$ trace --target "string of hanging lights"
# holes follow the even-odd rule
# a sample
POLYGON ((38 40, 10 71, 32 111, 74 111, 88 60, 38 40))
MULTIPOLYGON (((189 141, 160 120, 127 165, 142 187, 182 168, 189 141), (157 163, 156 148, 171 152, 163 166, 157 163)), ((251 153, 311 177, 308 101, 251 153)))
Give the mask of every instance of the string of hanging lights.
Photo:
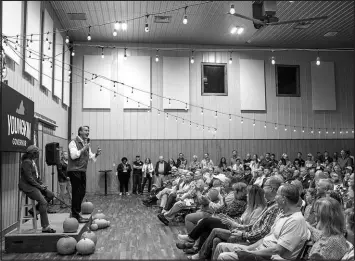
MULTIPOLYGON (((215 118, 217 118, 218 114, 223 115, 229 115, 229 120, 232 121, 232 116, 234 117, 241 118, 241 125, 244 119, 253 121, 253 126, 256 126, 255 122, 259 122, 264 123, 264 128, 268 124, 274 125, 276 130, 278 126, 285 126, 285 131, 287 131, 289 126, 295 132, 299 129, 304 133, 306 129, 311 129, 310 133, 312 134, 314 133, 313 128, 301 126, 294 125, 290 125, 272 122, 263 120, 259 120, 239 115, 227 113, 207 108, 196 105, 182 101, 172 98, 165 97, 154 93, 141 90, 132 86, 127 85, 123 83, 110 79, 101 75, 93 74, 89 72, 77 67, 73 67, 86 73, 94 75, 92 79, 101 78, 105 80, 109 81, 116 85, 116 83, 128 88, 131 88, 133 94, 133 89, 141 92, 150 94, 150 99, 151 101, 153 96, 157 96, 157 97, 169 100, 169 105, 171 105, 171 101, 174 101, 183 103, 186 105, 185 109, 186 111, 188 104, 192 107, 201 108, 203 115, 203 110, 215 112, 215 118)), ((318 133, 322 133, 324 130, 324 133, 328 134, 328 128, 314 128, 318 129, 318 133)), ((158 52, 159 50, 157 49, 157 57, 159 60, 158 52)), ((342 130, 340 130, 339 134, 343 134, 342 130)), ((85 83, 89 80, 85 78, 85 83)), ((335 134, 335 128, 332 133, 335 134)), ((353 134, 353 129, 352 132, 353 134)))
MULTIPOLYGON (((213 3, 213 1, 204 1, 206 2, 195 3, 189 4, 175 8, 170 9, 158 12, 150 13, 148 13, 144 15, 139 15, 135 17, 119 21, 117 20, 109 22, 105 22, 100 24, 85 26, 81 26, 63 29, 59 29, 58 31, 61 32, 66 32, 66 43, 70 42, 69 36, 69 32, 87 28, 89 29, 88 40, 91 41, 91 35, 89 40, 90 31, 90 27, 99 27, 107 25, 114 24, 114 28, 113 35, 117 36, 118 31, 123 30, 121 31, 126 31, 128 27, 128 22, 131 22, 139 19, 146 18, 145 29, 146 33, 147 31, 148 18, 151 16, 168 13, 176 11, 183 9, 185 10, 183 21, 184 24, 187 24, 187 17, 186 10, 191 7, 204 5, 206 4, 213 3)), ((32 34, 24 35, 25 37, 28 36, 35 36, 44 34, 48 34, 46 33, 42 33, 40 34, 32 34)), ((8 36, 8 38, 12 38, 17 37, 16 35, 14 36, 8 36)), ((55 31, 51 32, 48 33, 55 33, 55 31)), ((148 27, 148 33, 149 31, 149 25, 148 27)))
MULTIPOLYGON (((190 122, 190 126, 194 125, 198 128, 200 126, 202 126, 202 130, 205 130, 205 126, 212 134, 217 134, 217 128, 210 126, 201 124, 170 113, 164 111, 150 105, 145 104, 139 101, 118 92, 118 91, 110 89, 110 88, 97 83, 94 81, 100 76, 94 74, 91 80, 86 78, 84 80, 84 84, 86 84, 90 82, 100 88, 100 92, 104 89, 114 94, 114 98, 118 95, 126 99, 126 101, 130 100, 137 103, 138 107, 143 106, 147 107, 149 111, 154 110, 158 111, 159 116, 161 111, 162 112, 166 114, 168 120, 169 115, 178 119, 182 120, 182 123, 186 121, 190 122)), ((20 59, 30 67, 36 71, 41 72, 37 69, 36 69, 32 66, 21 56, 19 52, 15 50, 11 45, 9 49, 12 49, 20 59)), ((56 81, 63 81, 59 79, 56 79, 44 73, 41 73, 45 76, 56 81)), ((81 75, 76 73, 72 73, 70 70, 70 74, 76 75, 77 76, 82 79, 84 77, 81 75)), ((73 83, 75 82, 69 81, 64 81, 62 82, 73 83)), ((39 60, 41 60, 37 58, 33 58, 31 59, 39 60)), ((59 65, 55 64, 55 66, 62 67, 59 65)), ((82 81, 80 81, 76 83, 82 83, 82 81)))

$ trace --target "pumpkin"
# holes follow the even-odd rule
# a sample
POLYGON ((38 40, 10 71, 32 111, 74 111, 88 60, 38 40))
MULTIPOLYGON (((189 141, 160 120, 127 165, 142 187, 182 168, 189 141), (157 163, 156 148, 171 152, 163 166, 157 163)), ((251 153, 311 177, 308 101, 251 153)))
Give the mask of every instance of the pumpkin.
POLYGON ((97 224, 99 229, 105 228, 109 226, 110 226, 110 222, 104 219, 95 219, 93 222, 93 224, 97 224))
POLYGON ((63 229, 64 233, 73 233, 77 232, 79 225, 79 223, 77 219, 75 218, 66 218, 64 222, 63 223, 63 229))
POLYGON ((93 216, 93 220, 98 219, 106 219, 106 218, 105 214, 102 213, 98 213, 93 216))
POLYGON ((98 228, 98 224, 91 224, 90 228, 93 232, 94 231, 98 230, 99 226, 98 228))
POLYGON ((95 244, 92 240, 87 238, 83 238, 76 244, 76 248, 79 254, 84 255, 89 255, 93 253, 94 253, 95 249, 95 244))
POLYGON ((90 239, 94 242, 95 246, 97 242, 97 237, 95 233, 89 230, 88 231, 83 233, 81 238, 86 238, 90 239))
POLYGON ((91 214, 93 212, 94 208, 94 207, 93 203, 86 201, 87 202, 83 202, 81 206, 81 213, 84 214, 91 214))
POLYGON ((61 255, 65 255, 74 254, 76 247, 77 242, 75 239, 75 238, 65 235, 64 237, 60 238, 57 242, 57 252, 61 255))

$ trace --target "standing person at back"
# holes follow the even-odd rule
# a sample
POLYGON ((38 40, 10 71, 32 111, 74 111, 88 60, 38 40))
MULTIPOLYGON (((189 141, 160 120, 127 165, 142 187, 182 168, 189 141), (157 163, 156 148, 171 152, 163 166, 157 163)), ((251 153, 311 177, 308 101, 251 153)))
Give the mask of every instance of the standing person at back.
POLYGON ((165 161, 163 156, 159 156, 159 160, 156 164, 155 169, 155 173, 156 177, 154 182, 158 187, 159 188, 162 186, 163 182, 169 179, 169 176, 171 176, 171 174, 169 175, 170 168, 169 164, 165 161))
POLYGON ((133 162, 133 194, 142 194, 142 171, 143 165, 144 163, 140 160, 140 156, 138 154, 136 157, 136 161, 133 162))
POLYGON ((82 202, 85 196, 86 190, 86 172, 89 159, 90 160, 96 161, 97 157, 101 154, 101 150, 102 149, 98 148, 96 154, 92 153, 90 145, 89 132, 89 126, 81 126, 78 130, 78 136, 69 143, 69 150, 70 154, 68 159, 68 163, 67 172, 71 182, 72 188, 72 217, 77 219, 79 223, 86 223, 90 220, 84 218, 80 216, 82 202))
POLYGON ((179 153, 179 158, 177 160, 176 167, 179 169, 186 169, 188 168, 187 164, 187 160, 184 158, 184 154, 183 153, 179 153))
MULTIPOLYGON (((60 189, 60 193, 59 197, 64 203, 65 201, 65 194, 67 191, 69 195, 71 199, 71 197, 70 193, 71 193, 70 183, 70 179, 67 174, 68 157, 68 153, 67 151, 63 151, 60 163, 57 165, 58 181, 60 189)), ((65 208, 66 206, 62 203, 61 202, 60 208, 65 208)))
POLYGON ((236 160, 238 156, 238 154, 236 150, 233 150, 232 152, 232 156, 230 160, 230 166, 233 166, 236 162, 236 160))

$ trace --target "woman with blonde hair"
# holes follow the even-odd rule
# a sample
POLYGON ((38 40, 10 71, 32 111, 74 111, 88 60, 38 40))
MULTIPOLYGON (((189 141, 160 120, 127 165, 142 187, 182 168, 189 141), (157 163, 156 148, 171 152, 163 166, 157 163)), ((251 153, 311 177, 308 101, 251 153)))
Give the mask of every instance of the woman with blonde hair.
POLYGON ((315 215, 317 223, 316 228, 312 227, 308 222, 307 224, 309 229, 311 233, 311 239, 315 242, 309 254, 309 260, 341 260, 347 251, 348 250, 346 238, 344 237, 345 223, 344 213, 341 204, 336 200, 330 197, 326 197, 320 199, 315 202, 315 215))
POLYGON ((240 219, 232 220, 226 217, 222 216, 220 217, 223 224, 227 225, 229 229, 223 228, 214 228, 211 232, 207 239, 201 247, 200 251, 196 254, 188 258, 191 259, 206 259, 210 257, 212 253, 213 240, 217 237, 223 241, 227 241, 232 234, 232 228, 235 228, 234 222, 238 225, 239 229, 250 224, 253 224, 259 217, 265 208, 267 204, 264 195, 264 190, 256 185, 252 185, 247 187, 247 207, 240 219))
POLYGON ((152 163, 151 162, 150 158, 146 158, 142 168, 143 178, 142 188, 142 192, 143 192, 147 181, 148 181, 148 193, 152 192, 151 191, 152 180, 154 169, 154 167, 152 163))

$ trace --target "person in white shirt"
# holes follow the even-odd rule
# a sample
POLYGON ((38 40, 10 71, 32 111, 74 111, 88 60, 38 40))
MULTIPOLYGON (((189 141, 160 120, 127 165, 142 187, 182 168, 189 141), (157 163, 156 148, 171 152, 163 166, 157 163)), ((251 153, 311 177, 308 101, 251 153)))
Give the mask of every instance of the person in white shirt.
POLYGON ((278 206, 283 212, 276 220, 269 234, 252 245, 248 246, 230 243, 222 243, 218 244, 214 253, 213 260, 226 260, 269 260, 273 256, 278 256, 288 260, 295 260, 306 242, 310 236, 307 224, 302 214, 297 206, 299 199, 299 192, 296 186, 290 184, 286 184, 279 187, 275 199, 278 206))
POLYGON ((146 158, 142 169, 143 174, 143 178, 142 191, 143 193, 147 180, 148 182, 148 193, 150 193, 151 192, 152 178, 154 170, 153 164, 151 162, 150 158, 146 158))
POLYGON ((213 170, 214 165, 212 160, 209 157, 209 153, 205 153, 204 155, 204 159, 201 161, 201 165, 202 169, 207 169, 212 168, 213 170))
POLYGON ((89 126, 81 126, 78 130, 78 136, 69 143, 69 152, 67 172, 72 186, 72 217, 77 219, 81 223, 85 223, 90 220, 84 218, 80 215, 81 207, 82 202, 85 196, 86 190, 86 172, 89 159, 90 160, 96 161, 96 159, 101 153, 101 149, 98 147, 96 154, 92 153, 90 145, 89 132, 89 126))

